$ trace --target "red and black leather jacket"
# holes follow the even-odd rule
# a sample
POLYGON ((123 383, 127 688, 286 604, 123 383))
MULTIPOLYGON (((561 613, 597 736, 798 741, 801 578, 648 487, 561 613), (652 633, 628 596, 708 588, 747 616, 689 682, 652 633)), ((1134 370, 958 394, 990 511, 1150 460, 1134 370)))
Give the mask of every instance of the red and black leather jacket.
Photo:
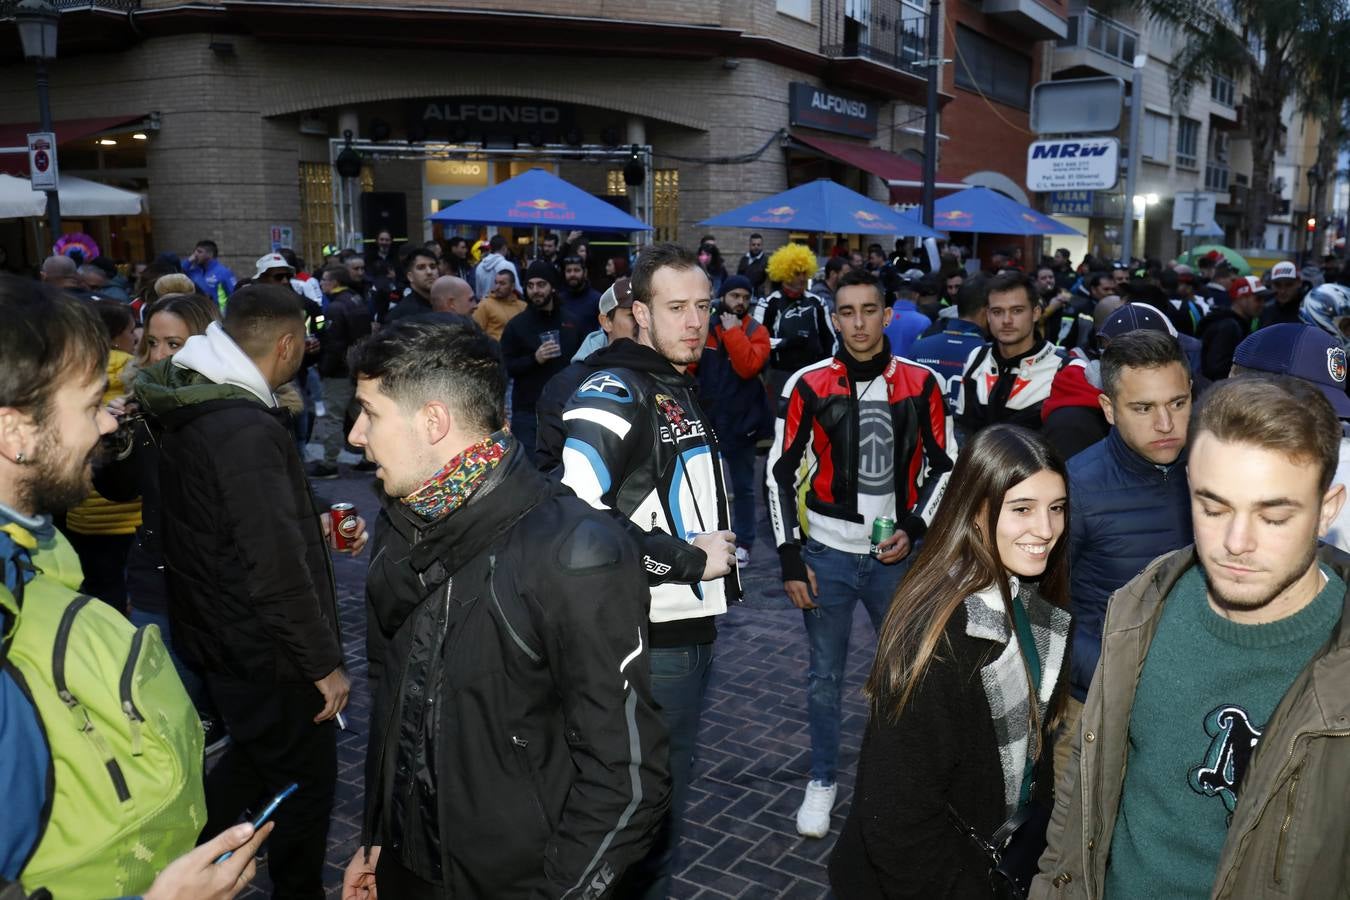
POLYGON ((854 373, 841 354, 799 370, 786 385, 779 401, 777 436, 767 461, 769 514, 781 555, 785 546, 801 544, 796 492, 802 460, 809 451, 812 459, 804 505, 811 511, 836 519, 862 524, 858 500, 860 413, 855 384, 880 376, 885 382, 894 435, 896 524, 914 541, 923 536, 940 495, 936 489, 953 465, 947 451, 947 419, 943 389, 931 369, 893 356, 877 375, 854 373))

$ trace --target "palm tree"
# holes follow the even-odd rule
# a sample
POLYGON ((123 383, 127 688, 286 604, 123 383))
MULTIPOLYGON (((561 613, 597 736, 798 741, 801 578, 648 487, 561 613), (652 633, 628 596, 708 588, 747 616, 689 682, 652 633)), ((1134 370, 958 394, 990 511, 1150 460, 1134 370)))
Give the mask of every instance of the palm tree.
POLYGON ((1287 98, 1322 61, 1316 55, 1324 41, 1310 39, 1320 31, 1347 20, 1346 0, 1217 0, 1133 0, 1137 8, 1148 17, 1174 26, 1182 38, 1180 49, 1173 61, 1171 84, 1174 102, 1185 102, 1194 86, 1216 75, 1245 77, 1247 93, 1243 103, 1243 122, 1251 143, 1252 173, 1244 213, 1249 246, 1263 245, 1265 226, 1273 204, 1271 184, 1282 128, 1282 109, 1287 98))
POLYGON ((1318 62, 1310 66, 1298 86, 1301 114, 1314 118, 1321 126, 1315 166, 1316 177, 1311 180, 1312 194, 1309 213, 1317 219, 1319 228, 1325 227, 1324 218, 1327 191, 1334 179, 1338 155, 1350 135, 1350 121, 1347 117, 1347 106, 1350 102, 1350 19, 1323 23, 1303 33, 1300 51, 1301 57, 1318 62))

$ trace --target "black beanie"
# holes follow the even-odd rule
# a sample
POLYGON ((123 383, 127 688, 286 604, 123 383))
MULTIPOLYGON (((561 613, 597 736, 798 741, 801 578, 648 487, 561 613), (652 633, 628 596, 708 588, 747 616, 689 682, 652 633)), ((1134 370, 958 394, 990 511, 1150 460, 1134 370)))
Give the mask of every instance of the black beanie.
POLYGON ((546 260, 536 259, 529 264, 526 271, 524 281, 528 283, 531 279, 538 278, 546 280, 557 291, 559 281, 557 269, 546 260))

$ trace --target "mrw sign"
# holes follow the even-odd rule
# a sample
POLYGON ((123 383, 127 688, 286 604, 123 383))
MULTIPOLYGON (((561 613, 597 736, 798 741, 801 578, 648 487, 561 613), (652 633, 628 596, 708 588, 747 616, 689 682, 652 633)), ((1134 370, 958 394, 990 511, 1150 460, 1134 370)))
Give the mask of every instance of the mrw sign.
POLYGON ((1036 192, 1074 190, 1103 190, 1113 188, 1117 182, 1119 166, 1119 141, 1115 138, 1083 138, 1079 139, 1044 140, 1032 143, 1028 149, 1026 182, 1029 189, 1036 192))

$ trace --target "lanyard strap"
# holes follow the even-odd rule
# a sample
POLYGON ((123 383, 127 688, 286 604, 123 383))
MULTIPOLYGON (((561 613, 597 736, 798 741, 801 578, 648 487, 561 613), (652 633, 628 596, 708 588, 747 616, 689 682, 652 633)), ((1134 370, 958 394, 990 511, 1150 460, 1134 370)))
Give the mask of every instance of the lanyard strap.
MULTIPOLYGON (((1036 705, 1039 701, 1039 692, 1042 674, 1041 662, 1027 611, 1021 601, 1015 595, 1012 599, 1013 622, 1017 637, 1018 645, 1031 677, 1034 692, 1029 701, 1036 705)), ((1032 736, 1028 733, 1027 742, 1027 754, 1021 787, 1020 805, 1025 806, 1030 800, 1035 761, 1030 750, 1033 745, 1032 736)))

